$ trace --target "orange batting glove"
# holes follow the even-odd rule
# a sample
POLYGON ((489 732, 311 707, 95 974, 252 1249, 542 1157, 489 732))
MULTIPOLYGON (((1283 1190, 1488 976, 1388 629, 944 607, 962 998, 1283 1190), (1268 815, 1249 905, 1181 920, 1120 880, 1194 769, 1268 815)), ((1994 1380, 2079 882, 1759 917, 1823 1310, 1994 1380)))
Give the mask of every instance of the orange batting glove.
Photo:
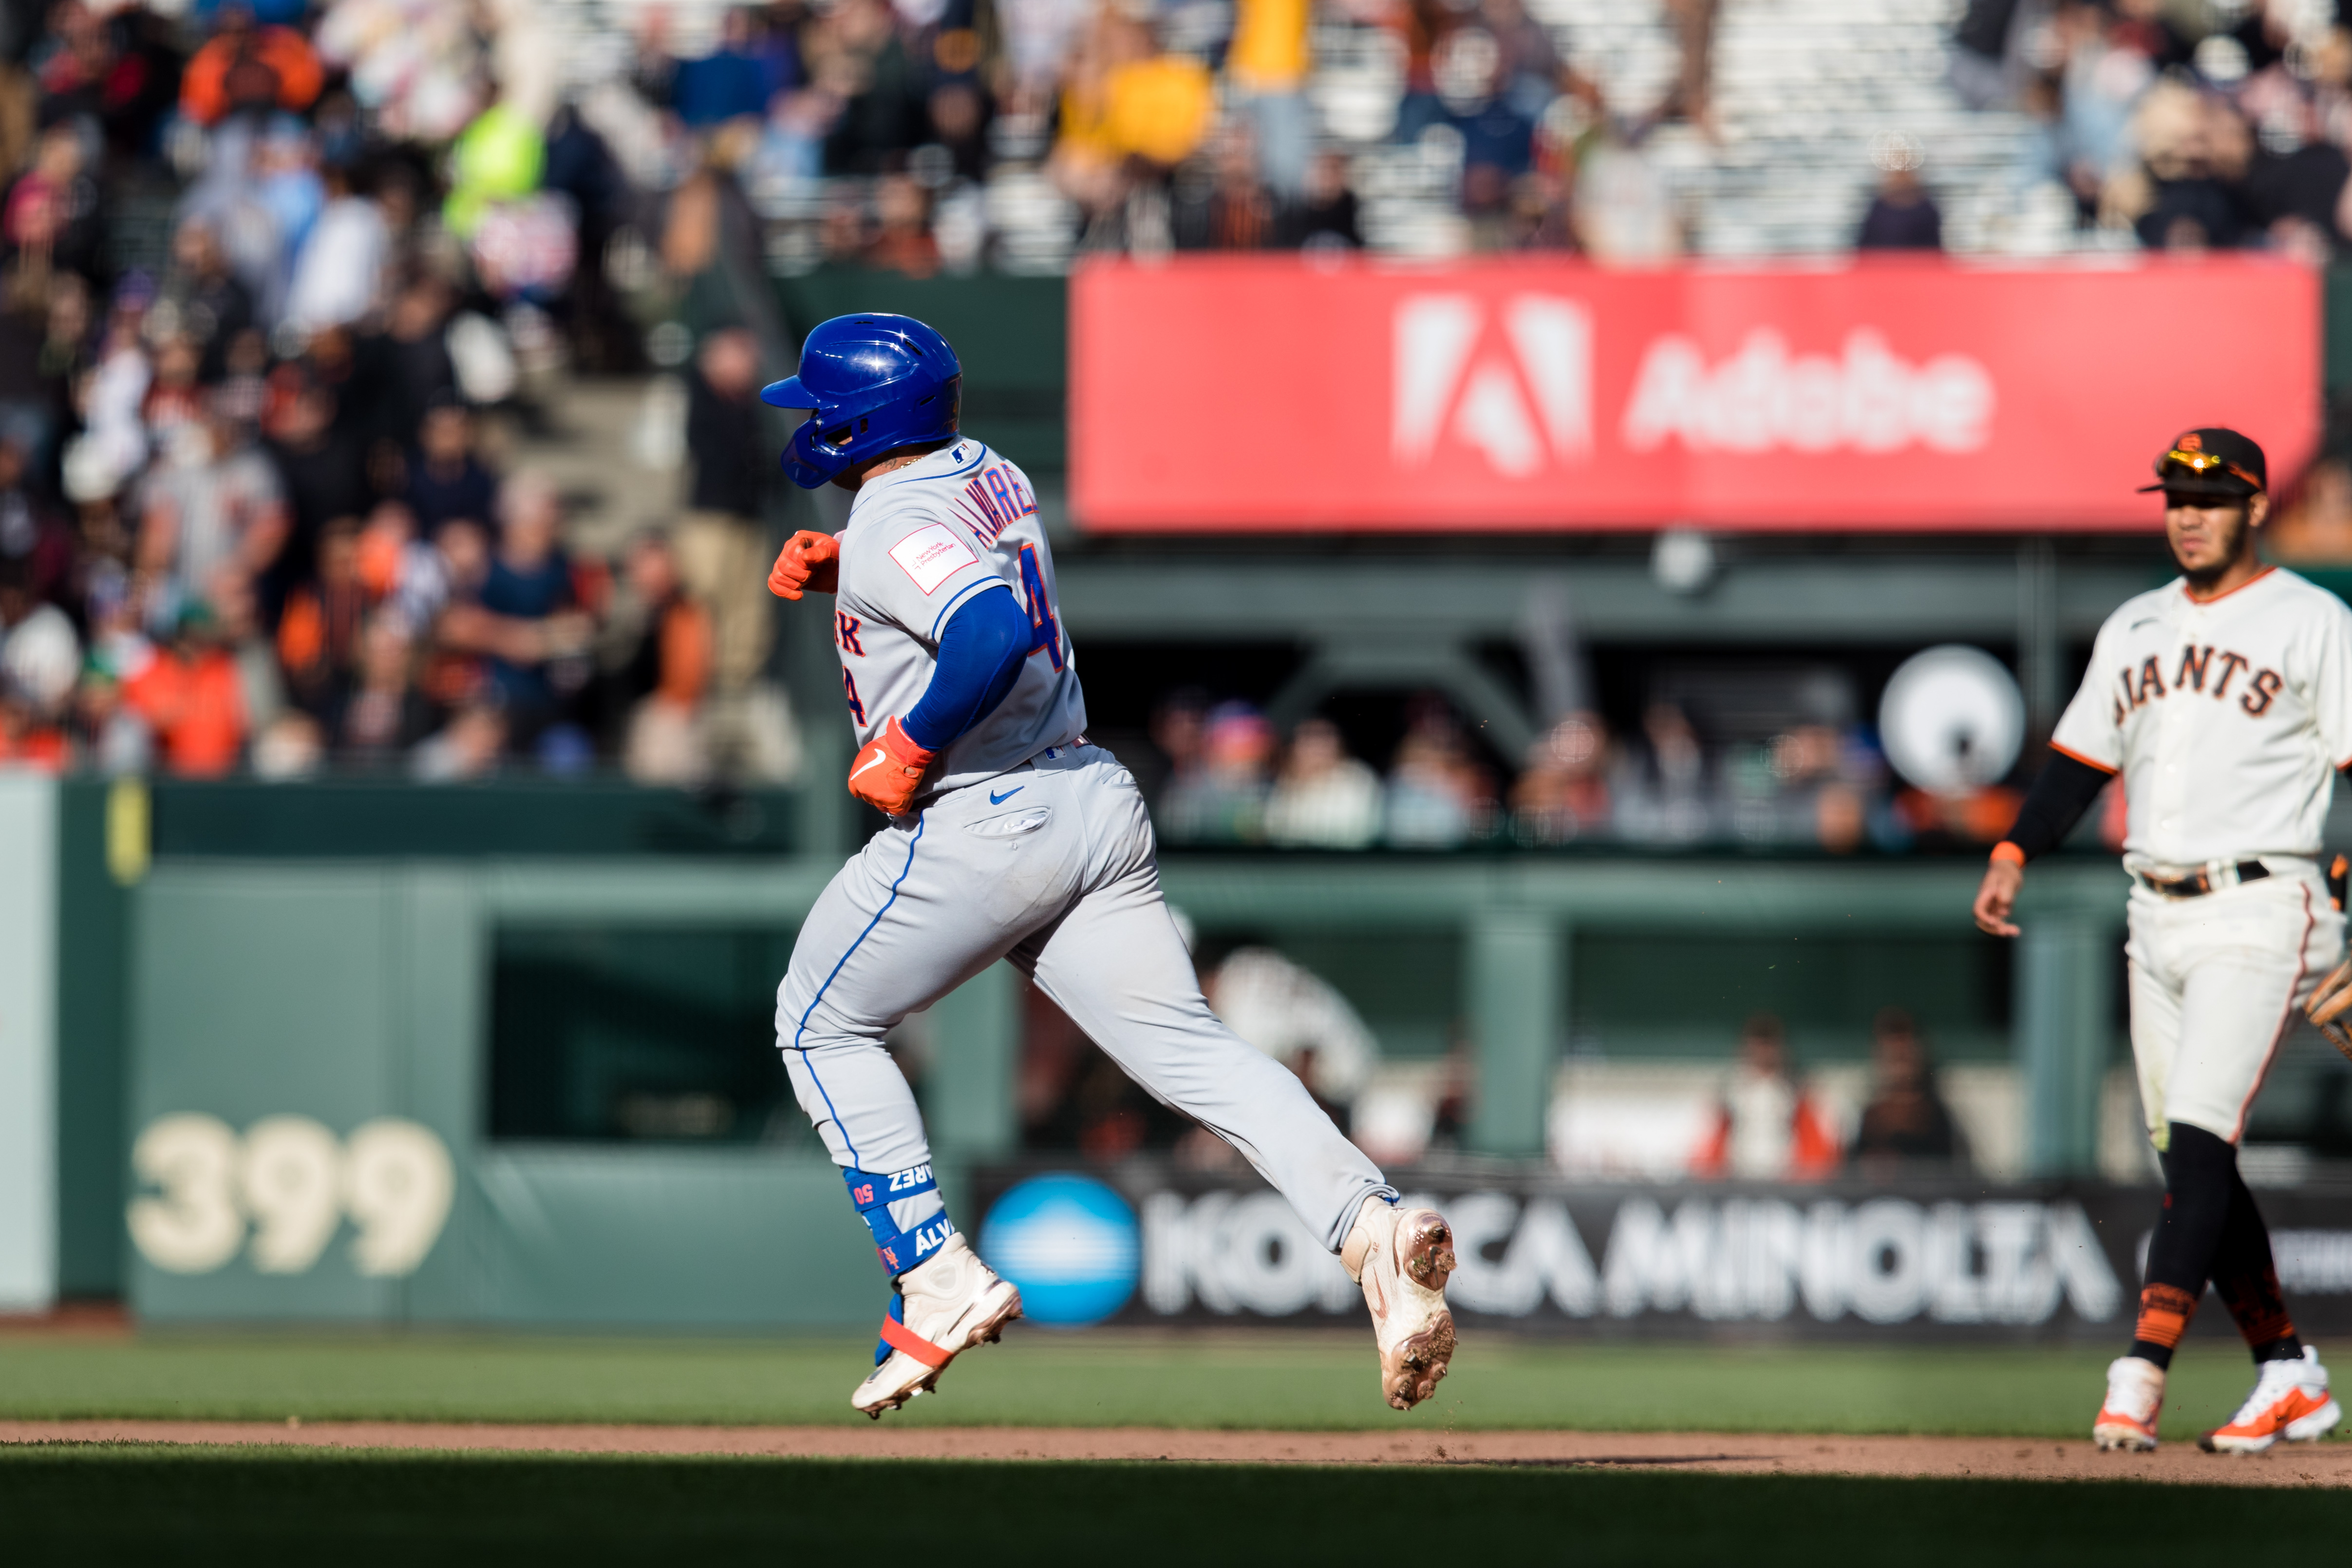
POLYGON ((768 579, 770 592, 789 601, 798 601, 805 590, 829 595, 836 593, 839 548, 836 537, 804 529, 795 533, 780 552, 768 579))
POLYGON ((883 731, 860 750, 854 761, 845 784, 850 794, 894 817, 907 815, 928 766, 936 759, 936 753, 919 745, 906 733, 896 716, 887 719, 883 731))

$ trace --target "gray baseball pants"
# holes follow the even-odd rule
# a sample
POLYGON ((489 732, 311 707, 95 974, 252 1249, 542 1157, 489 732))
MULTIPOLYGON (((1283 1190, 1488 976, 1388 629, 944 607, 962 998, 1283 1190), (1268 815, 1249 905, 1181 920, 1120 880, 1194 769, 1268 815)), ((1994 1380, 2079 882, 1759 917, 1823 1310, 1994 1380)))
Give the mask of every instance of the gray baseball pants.
MULTIPOLYGON (((1107 750, 1083 745, 1057 749, 990 782, 949 792, 874 837, 831 881, 803 924, 779 996, 777 1037, 798 1099, 838 1166, 882 1174, 929 1164, 930 1154, 913 1093, 882 1043, 886 1032, 999 959, 1008 959, 1155 1099, 1191 1116, 1236 1148, 1335 1253, 1366 1196, 1397 1197, 1370 1160, 1345 1138, 1290 1071, 1241 1040, 1209 1008, 1158 883, 1153 832, 1134 779, 1107 750)), ((901 1225, 913 1225, 937 1208, 928 1198, 891 1206, 901 1225)))

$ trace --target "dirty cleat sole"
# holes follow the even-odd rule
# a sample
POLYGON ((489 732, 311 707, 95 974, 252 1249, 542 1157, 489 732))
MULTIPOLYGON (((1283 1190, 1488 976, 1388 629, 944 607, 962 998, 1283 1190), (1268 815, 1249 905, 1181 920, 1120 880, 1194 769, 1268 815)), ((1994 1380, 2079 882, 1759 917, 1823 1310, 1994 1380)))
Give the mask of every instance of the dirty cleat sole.
POLYGON ((1429 1398, 1447 1371, 1456 1346, 1456 1329, 1443 1292, 1456 1262, 1453 1234, 1444 1217, 1430 1208, 1403 1210, 1375 1199, 1367 1203, 1343 1249, 1342 1259, 1358 1279, 1373 1320, 1383 1396, 1391 1408, 1405 1410, 1429 1398))

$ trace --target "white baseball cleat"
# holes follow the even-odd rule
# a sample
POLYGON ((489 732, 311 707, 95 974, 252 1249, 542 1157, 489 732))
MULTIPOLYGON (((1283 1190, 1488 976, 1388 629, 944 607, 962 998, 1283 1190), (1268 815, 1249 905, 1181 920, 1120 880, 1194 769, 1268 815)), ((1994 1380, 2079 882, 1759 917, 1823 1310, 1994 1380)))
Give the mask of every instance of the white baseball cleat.
POLYGON ((2341 1420, 2341 1408, 2329 1394, 2329 1375, 2319 1361, 2315 1347, 2305 1345, 2301 1360, 2263 1362, 2255 1387, 2231 1422, 2200 1437, 2199 1446, 2208 1452, 2254 1453, 2264 1452, 2282 1439, 2292 1442, 2317 1441, 2341 1420))
POLYGON ((2157 1423, 2163 1401, 2167 1376, 2166 1370, 2141 1357, 2126 1356, 2116 1360, 2108 1366, 2108 1389, 2092 1432, 2096 1447, 2102 1450, 2150 1451, 2158 1447, 2157 1423))
POLYGON ((959 1233, 949 1237, 936 1254, 896 1280, 898 1295, 881 1328, 881 1347, 888 1352, 852 1394, 853 1406, 875 1418, 933 1387, 953 1356, 980 1343, 997 1342, 1004 1327, 1023 1314, 1018 1289, 992 1272, 959 1233))
POLYGON ((1433 1209, 1404 1209, 1383 1198, 1366 1199, 1339 1254, 1344 1267, 1362 1289, 1374 1324, 1383 1394, 1391 1406, 1402 1411, 1429 1397, 1446 1373, 1456 1342, 1454 1324, 1443 1292, 1456 1261, 1449 1225, 1433 1209))

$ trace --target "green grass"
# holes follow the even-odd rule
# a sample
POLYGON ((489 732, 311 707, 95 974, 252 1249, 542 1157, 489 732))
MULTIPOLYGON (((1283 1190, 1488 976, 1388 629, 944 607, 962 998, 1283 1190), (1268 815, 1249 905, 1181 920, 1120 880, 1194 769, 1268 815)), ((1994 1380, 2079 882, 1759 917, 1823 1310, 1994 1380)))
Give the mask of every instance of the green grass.
MULTIPOLYGON (((2095 1409, 2109 1349, 1887 1349, 1699 1346, 1573 1347, 1491 1337, 1469 1340, 1433 1404, 1402 1417, 1379 1403, 1369 1336, 1149 1337, 1024 1332, 958 1361, 937 1395, 889 1418, 905 1423, 1321 1428, 1529 1428, 1940 1433, 2082 1437, 2095 1409)), ((0 1417, 395 1418, 520 1422, 852 1423, 846 1394, 869 1363, 870 1340, 621 1340, 423 1334, 338 1337, 152 1333, 123 1340, 0 1335, 0 1417)), ((2189 1346, 2175 1364, 2165 1435, 2183 1438, 2228 1418, 2252 1382, 2242 1351, 2219 1342, 2189 1346)))
POLYGON ((1298 1563, 1382 1562, 1713 1563, 2063 1564, 2243 1552, 2322 1561, 2340 1547, 2344 1501, 2337 1493, 2095 1482, 1909 1481, 1469 1468, 1400 1470, 1120 1464, 551 1458, 89 1447, 0 1451, 0 1517, 11 1563, 333 1561, 336 1564, 499 1563, 698 1562, 726 1554, 782 1563, 1298 1563))

